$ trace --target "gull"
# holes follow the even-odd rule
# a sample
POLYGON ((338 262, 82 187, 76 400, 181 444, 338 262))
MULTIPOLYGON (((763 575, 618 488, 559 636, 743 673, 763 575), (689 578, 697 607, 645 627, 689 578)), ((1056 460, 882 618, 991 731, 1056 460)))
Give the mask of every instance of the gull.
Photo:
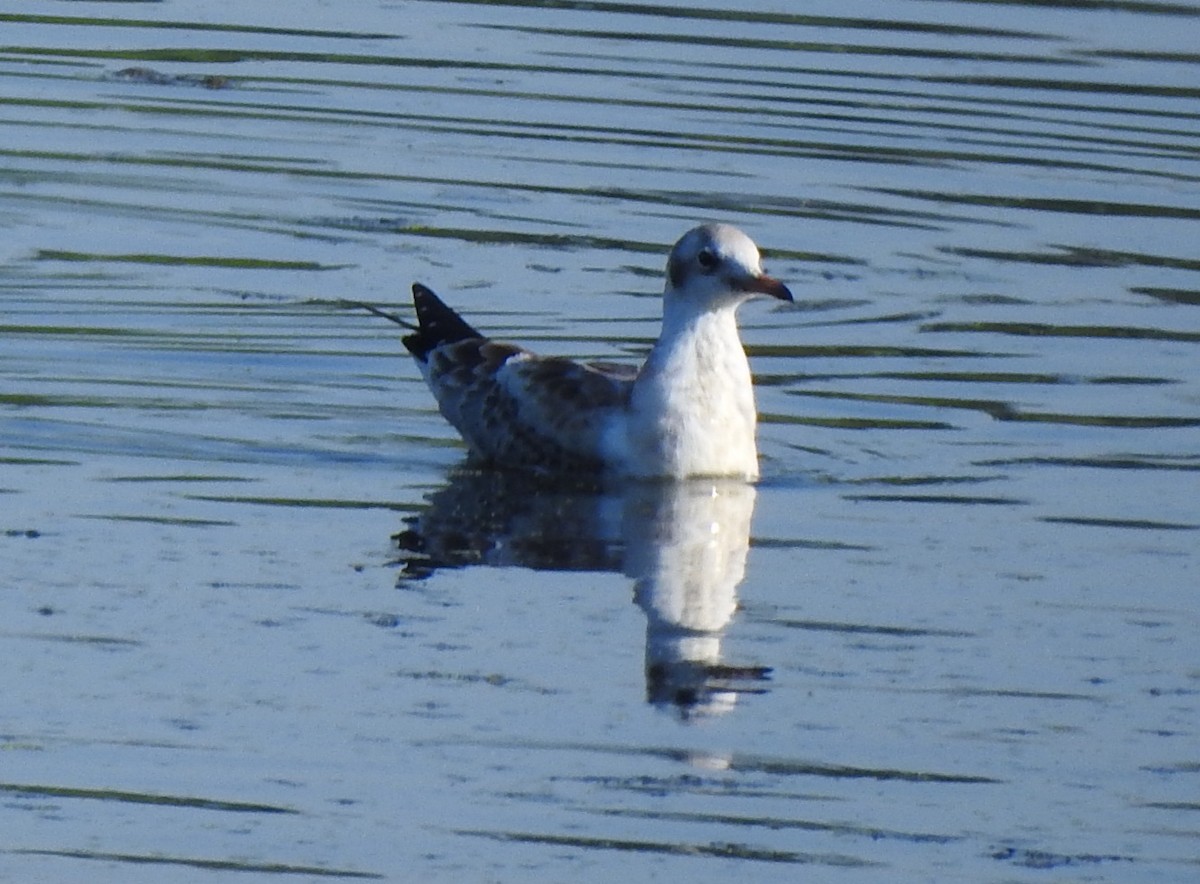
POLYGON ((674 246, 667 261, 661 333, 641 368, 541 356, 517 345, 494 341, 475 329, 422 283, 412 285, 417 326, 368 306, 361 305, 412 330, 402 340, 435 397, 442 415, 457 429, 475 457, 487 463, 553 476, 601 473, 647 478, 734 477, 754 481, 759 473, 755 436, 757 415, 750 369, 736 323, 736 308, 753 297, 766 296, 790 302, 794 297, 784 283, 764 273, 758 248, 746 234, 729 224, 709 223, 690 230, 674 246))

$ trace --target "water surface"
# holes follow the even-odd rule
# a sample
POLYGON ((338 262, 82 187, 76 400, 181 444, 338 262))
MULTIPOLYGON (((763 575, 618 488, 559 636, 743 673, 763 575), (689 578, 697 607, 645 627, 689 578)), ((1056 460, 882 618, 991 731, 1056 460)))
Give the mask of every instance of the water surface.
POLYGON ((0 878, 19 880, 728 880, 1188 881, 1198 871, 1198 534, 1200 117, 1195 4, 934 2, 702 5, 531 2, 375 4, 28 3, 0 15, 0 645, 8 662, 0 743, 0 878), (714 217, 744 226, 797 295, 796 308, 750 303, 741 318, 758 385, 763 478, 756 488, 696 482, 669 488, 548 487, 471 469, 387 322, 342 305, 353 298, 405 314, 411 281, 428 283, 480 327, 552 354, 637 363, 656 334, 665 250, 691 224, 714 217))

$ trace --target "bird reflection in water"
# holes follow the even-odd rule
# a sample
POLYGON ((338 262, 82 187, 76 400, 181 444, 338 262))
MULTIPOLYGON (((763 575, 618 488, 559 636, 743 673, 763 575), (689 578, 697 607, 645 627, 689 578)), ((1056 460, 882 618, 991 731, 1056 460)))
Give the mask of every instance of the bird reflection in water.
POLYGON ((744 576, 755 497, 753 485, 731 479, 628 483, 614 486, 546 480, 503 471, 464 469, 453 473, 448 484, 430 495, 424 509, 406 518, 407 528, 395 536, 402 582, 424 579, 445 568, 518 566, 539 570, 617 572, 634 579, 634 599, 646 615, 645 666, 648 701, 661 708, 674 710, 685 720, 725 713, 733 709, 740 694, 764 692, 769 667, 729 665, 721 660, 722 635, 737 609, 737 588, 744 576))

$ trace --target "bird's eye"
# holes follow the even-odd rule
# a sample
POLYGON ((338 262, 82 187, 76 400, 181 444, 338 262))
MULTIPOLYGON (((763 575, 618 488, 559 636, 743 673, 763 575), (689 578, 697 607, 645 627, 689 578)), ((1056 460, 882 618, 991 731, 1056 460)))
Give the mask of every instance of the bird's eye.
POLYGON ((719 259, 711 249, 705 248, 700 251, 697 257, 697 260, 703 272, 708 273, 714 270, 719 263, 719 259))

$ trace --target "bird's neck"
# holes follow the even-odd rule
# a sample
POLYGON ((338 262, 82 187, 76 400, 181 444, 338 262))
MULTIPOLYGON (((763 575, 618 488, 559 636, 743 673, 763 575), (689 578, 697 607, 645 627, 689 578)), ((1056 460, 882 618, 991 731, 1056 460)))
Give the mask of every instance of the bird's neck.
MULTIPOLYGON (((699 313, 682 309, 669 300, 665 304, 661 333, 648 358, 643 373, 658 374, 666 373, 677 378, 695 377, 699 380, 709 380, 709 375, 720 375, 731 367, 738 369, 747 363, 737 328, 734 305, 699 313)), ((733 372, 740 379, 740 369, 733 372)))

